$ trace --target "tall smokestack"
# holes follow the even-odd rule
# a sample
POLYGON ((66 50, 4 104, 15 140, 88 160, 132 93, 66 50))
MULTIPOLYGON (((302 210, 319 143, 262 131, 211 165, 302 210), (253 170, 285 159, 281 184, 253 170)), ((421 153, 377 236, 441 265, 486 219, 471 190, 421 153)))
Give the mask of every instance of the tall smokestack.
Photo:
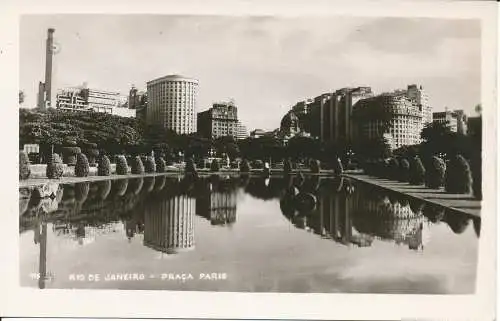
POLYGON ((56 30, 53 28, 49 28, 48 30, 46 46, 46 59, 45 80, 45 84, 46 98, 49 107, 55 107, 56 104, 55 99, 55 95, 52 94, 53 90, 52 85, 53 85, 52 81, 53 65, 54 45, 53 34, 56 30))

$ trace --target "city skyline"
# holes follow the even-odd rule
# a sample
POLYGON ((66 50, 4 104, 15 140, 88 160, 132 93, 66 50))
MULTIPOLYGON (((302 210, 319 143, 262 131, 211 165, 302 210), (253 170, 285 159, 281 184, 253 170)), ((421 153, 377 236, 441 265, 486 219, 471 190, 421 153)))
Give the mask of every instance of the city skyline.
POLYGON ((250 128, 260 128, 271 130, 278 127, 282 117, 296 102, 347 86, 371 86, 376 94, 401 88, 412 83, 421 84, 428 93, 433 110, 462 109, 469 115, 474 114, 474 106, 480 102, 480 66, 481 54, 479 21, 434 19, 342 17, 317 17, 285 18, 271 17, 187 16, 133 15, 41 15, 21 17, 20 87, 26 94, 25 107, 35 106, 38 82, 43 80, 45 34, 48 27, 56 28, 54 37, 62 50, 55 56, 56 88, 77 85, 87 81, 90 87, 116 91, 126 95, 132 84, 145 91, 147 81, 169 74, 179 73, 199 80, 199 98, 196 112, 207 110, 216 101, 235 99, 241 120, 250 128))

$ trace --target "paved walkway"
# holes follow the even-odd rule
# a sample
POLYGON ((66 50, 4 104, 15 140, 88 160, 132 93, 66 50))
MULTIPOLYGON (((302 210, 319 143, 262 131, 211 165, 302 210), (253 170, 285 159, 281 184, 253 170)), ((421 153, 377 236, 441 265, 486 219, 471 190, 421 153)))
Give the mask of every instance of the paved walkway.
POLYGON ((481 201, 478 200, 471 196, 463 194, 453 194, 447 193, 442 189, 432 189, 421 186, 416 186, 401 182, 386 179, 378 178, 362 174, 345 174, 345 176, 353 179, 375 185, 385 189, 391 190, 397 192, 435 204, 446 207, 478 217, 481 217, 481 201))

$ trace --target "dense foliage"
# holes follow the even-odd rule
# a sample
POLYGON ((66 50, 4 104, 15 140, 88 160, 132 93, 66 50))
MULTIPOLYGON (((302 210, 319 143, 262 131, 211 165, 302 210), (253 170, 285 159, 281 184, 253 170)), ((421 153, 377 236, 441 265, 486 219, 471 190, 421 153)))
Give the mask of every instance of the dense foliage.
POLYGON ((131 173, 134 174, 144 174, 145 172, 144 164, 143 163, 141 159, 141 157, 137 156, 132 160, 131 167, 131 173))
POLYGON ((30 166, 30 162, 27 153, 23 151, 20 151, 19 156, 19 179, 23 180, 29 178, 29 177, 31 173, 30 166))
POLYGON ((398 159, 394 157, 389 160, 388 178, 389 178, 393 180, 398 180, 399 176, 400 167, 400 163, 398 159))
POLYGON ((463 194, 470 194, 472 191, 472 176, 469 164, 462 155, 457 155, 449 161, 446 167, 445 178, 445 188, 446 192, 452 193, 463 194))
POLYGON ((62 152, 64 160, 64 164, 65 163, 69 166, 73 166, 75 165, 77 160, 76 156, 81 153, 81 149, 79 147, 73 146, 64 146, 66 147, 62 147, 62 152))
POLYGON ((98 172, 97 170, 98 176, 109 176, 111 173, 111 164, 109 158, 105 155, 101 155, 98 162, 98 172))
POLYGON ((430 188, 437 189, 444 185, 444 181, 446 166, 443 160, 439 157, 433 156, 426 167, 425 180, 425 185, 430 188))
POLYGON ((47 178, 51 179, 58 178, 62 177, 64 169, 64 167, 62 161, 60 157, 57 153, 54 153, 48 160, 46 170, 46 174, 47 178))
POLYGON ((416 185, 420 185, 424 184, 425 180, 425 169, 419 157, 417 156, 416 156, 410 159, 409 184, 416 185))
POLYGON ((75 175, 75 176, 80 177, 87 177, 89 174, 89 163, 87 158, 85 154, 81 153, 80 153, 76 156, 75 175))
POLYGON ((128 166, 126 158, 124 155, 118 155, 116 159, 117 159, 116 164, 116 174, 119 175, 124 175, 128 174, 128 166))

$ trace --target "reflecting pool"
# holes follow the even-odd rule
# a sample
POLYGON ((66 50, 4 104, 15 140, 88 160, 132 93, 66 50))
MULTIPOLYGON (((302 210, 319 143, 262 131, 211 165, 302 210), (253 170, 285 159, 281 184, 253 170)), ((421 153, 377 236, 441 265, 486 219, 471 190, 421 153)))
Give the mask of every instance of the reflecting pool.
POLYGON ((480 229, 480 219, 344 178, 296 177, 226 177, 216 176, 193 179, 178 177, 157 176, 140 178, 110 180, 20 189, 20 281, 22 286, 38 288, 124 289, 159 290, 281 292, 302 292, 466 294, 475 292, 476 267, 480 229))

